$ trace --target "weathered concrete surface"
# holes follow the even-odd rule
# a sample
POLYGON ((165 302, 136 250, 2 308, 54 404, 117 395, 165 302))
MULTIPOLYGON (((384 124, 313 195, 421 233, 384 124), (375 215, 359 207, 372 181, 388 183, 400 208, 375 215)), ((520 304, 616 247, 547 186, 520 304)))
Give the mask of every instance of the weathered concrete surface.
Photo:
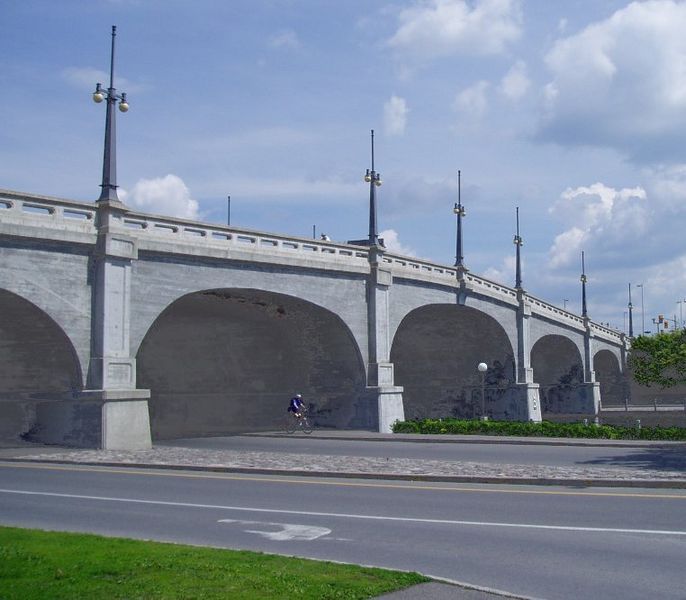
POLYGON ((518 416, 520 395, 515 391, 507 392, 516 382, 513 350, 503 329, 495 320, 472 308, 456 305, 430 305, 415 310, 404 319, 396 334, 390 358, 395 366, 396 382, 404 387, 404 401, 406 418, 441 417, 455 417, 470 418, 481 415, 481 378, 476 366, 482 361, 490 366, 485 378, 485 412, 494 418, 512 418, 518 416))
MULTIPOLYGON (((107 435, 85 392, 86 387, 105 396, 112 390, 130 390, 131 400, 143 402, 137 392, 152 389, 150 416, 154 436, 224 433, 272 426, 283 412, 283 403, 297 390, 310 397, 317 421, 326 426, 384 428, 399 414, 464 415, 481 412, 481 391, 475 365, 487 361, 484 404, 491 417, 514 419, 538 418, 532 369, 526 364, 532 343, 552 335, 568 340, 581 353, 582 379, 575 393, 562 398, 560 409, 582 412, 595 403, 592 357, 606 351, 623 358, 627 341, 619 334, 523 293, 470 273, 461 278, 452 267, 359 246, 311 240, 138 213, 122 205, 94 204, 0 190, 0 307, 3 329, 0 341, 0 402, 5 421, 0 430, 12 437, 27 434, 60 443, 76 443, 77 427, 92 427, 79 440, 127 438, 107 435), (222 312, 197 303, 203 293, 242 294, 245 306, 222 312), (436 317, 448 319, 445 330, 428 323, 436 317), (521 313, 528 315, 527 336, 521 333, 521 313), (475 353, 467 359, 459 351, 461 346, 475 353)), ((123 414, 141 423, 140 406, 123 414)), ((543 360, 560 363, 560 354, 544 352, 543 360)), ((611 390, 611 381, 603 373, 598 381, 611 390)))
POLYGON ((300 392, 310 407, 312 418, 323 427, 376 427, 375 413, 364 399, 365 387, 364 366, 351 334, 338 317, 308 302, 292 297, 253 290, 213 290, 187 296, 172 304, 157 320, 141 345, 138 357, 139 385, 152 391, 150 405, 152 432, 155 439, 271 429, 282 424, 290 396, 300 392))

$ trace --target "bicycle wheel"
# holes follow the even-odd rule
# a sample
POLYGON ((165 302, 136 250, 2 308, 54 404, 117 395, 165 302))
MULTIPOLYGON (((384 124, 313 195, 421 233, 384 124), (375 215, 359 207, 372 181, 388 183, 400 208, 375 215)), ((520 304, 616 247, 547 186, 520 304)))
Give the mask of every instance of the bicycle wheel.
POLYGON ((293 434, 295 431, 297 423, 295 418, 288 414, 285 419, 284 425, 284 429, 287 434, 293 434))
POLYGON ((313 432, 313 428, 308 418, 309 417, 303 417, 300 423, 302 430, 305 434, 309 434, 313 432))

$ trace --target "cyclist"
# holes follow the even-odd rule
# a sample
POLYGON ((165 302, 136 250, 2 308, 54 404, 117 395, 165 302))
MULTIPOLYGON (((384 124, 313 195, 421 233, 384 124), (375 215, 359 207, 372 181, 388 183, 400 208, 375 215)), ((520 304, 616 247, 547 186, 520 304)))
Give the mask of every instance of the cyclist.
POLYGON ((298 419, 302 417, 305 407, 304 401, 302 399, 302 394, 298 393, 291 398, 287 411, 293 413, 294 418, 298 419))

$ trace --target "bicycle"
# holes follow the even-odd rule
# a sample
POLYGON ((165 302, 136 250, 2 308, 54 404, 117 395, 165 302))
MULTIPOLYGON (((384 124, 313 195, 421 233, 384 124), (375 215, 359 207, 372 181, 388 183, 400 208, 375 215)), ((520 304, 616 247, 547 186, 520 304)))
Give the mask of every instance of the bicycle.
POLYGON ((299 416, 293 416, 289 413, 286 417, 285 430, 287 434, 293 434, 298 429, 307 434, 311 434, 313 430, 313 427, 307 415, 307 410, 302 409, 299 416))

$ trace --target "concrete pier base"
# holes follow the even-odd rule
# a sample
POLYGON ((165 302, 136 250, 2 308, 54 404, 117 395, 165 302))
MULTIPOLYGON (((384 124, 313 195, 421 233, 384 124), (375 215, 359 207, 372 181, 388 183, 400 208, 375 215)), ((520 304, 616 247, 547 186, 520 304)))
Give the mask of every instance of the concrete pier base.
POLYGON ((377 399, 378 411, 378 431, 381 433, 391 433, 393 424, 397 421, 404 421, 404 416, 403 399, 402 397, 403 387, 395 386, 385 386, 381 387, 368 387, 367 390, 371 395, 375 395, 377 399))
POLYGON ((80 393, 74 399, 38 401, 25 408, 26 429, 22 436, 27 441, 73 447, 124 450, 148 449, 152 447, 148 409, 149 390, 88 390, 80 393))

